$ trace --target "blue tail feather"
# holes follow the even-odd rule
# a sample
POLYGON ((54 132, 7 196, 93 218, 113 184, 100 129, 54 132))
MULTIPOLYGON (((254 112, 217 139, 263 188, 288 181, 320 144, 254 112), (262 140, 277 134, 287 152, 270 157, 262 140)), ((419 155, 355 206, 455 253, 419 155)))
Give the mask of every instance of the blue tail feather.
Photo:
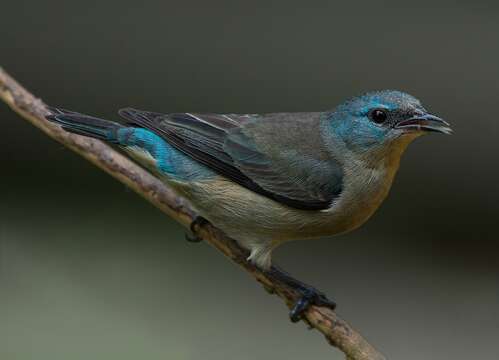
POLYGON ((97 118, 61 109, 51 108, 52 114, 46 117, 48 120, 58 124, 66 131, 115 143, 119 142, 117 134, 119 129, 123 128, 124 126, 118 123, 97 118))
POLYGON ((54 108, 50 108, 52 114, 46 117, 50 121, 58 124, 65 130, 69 132, 98 139, 127 148, 133 152, 138 148, 148 152, 151 156, 156 161, 155 165, 159 171, 175 179, 182 180, 193 180, 204 179, 215 176, 215 172, 200 164, 185 154, 176 149, 166 141, 152 131, 142 128, 123 125, 116 122, 105 120, 82 114, 65 110, 54 108))

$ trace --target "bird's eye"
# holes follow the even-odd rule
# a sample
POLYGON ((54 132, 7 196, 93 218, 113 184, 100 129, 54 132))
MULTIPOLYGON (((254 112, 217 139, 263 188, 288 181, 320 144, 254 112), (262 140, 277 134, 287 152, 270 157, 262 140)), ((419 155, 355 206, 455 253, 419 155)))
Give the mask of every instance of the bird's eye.
POLYGON ((385 122, 387 118, 387 114, 385 110, 379 109, 375 109, 371 111, 370 111, 368 115, 369 118, 374 122, 378 124, 384 123, 385 122))

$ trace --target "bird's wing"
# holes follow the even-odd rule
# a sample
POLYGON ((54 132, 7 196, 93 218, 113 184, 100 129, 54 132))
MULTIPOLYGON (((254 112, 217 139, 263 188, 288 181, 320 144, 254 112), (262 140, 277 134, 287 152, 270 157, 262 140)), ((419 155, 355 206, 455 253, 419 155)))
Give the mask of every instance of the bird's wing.
POLYGON ((233 181, 255 192, 297 209, 316 210, 327 209, 342 190, 342 170, 338 163, 322 150, 318 125, 318 113, 309 113, 302 116, 295 114, 242 115, 228 114, 194 114, 186 113, 164 114, 143 111, 127 108, 119 112, 130 124, 148 129, 156 133, 179 150, 201 163, 233 181))

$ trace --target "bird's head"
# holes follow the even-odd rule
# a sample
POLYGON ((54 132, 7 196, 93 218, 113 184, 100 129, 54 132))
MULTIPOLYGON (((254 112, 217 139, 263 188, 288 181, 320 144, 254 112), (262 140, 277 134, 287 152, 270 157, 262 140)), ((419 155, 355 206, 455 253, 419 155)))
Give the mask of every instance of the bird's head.
POLYGON ((398 91, 384 90, 386 91, 372 92, 354 98, 345 102, 329 113, 323 124, 323 130, 335 140, 332 141, 342 143, 345 147, 354 152, 366 153, 377 151, 385 152, 391 148, 398 149, 402 152, 408 144, 418 136, 431 132, 450 134, 452 131, 448 123, 436 116, 429 113, 421 104, 419 100, 408 94, 398 91))

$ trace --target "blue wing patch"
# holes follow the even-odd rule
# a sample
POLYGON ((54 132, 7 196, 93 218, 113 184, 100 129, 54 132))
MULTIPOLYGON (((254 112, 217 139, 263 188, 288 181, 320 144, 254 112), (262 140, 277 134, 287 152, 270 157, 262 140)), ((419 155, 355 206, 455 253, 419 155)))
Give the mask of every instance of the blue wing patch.
POLYGON ((175 148, 153 132, 143 128, 125 127, 118 130, 117 136, 118 138, 118 143, 132 153, 136 154, 138 158, 145 158, 149 155, 158 171, 176 180, 185 181, 190 181, 206 179, 217 175, 216 173, 191 158, 175 148), (147 152, 144 157, 143 151, 147 152))

